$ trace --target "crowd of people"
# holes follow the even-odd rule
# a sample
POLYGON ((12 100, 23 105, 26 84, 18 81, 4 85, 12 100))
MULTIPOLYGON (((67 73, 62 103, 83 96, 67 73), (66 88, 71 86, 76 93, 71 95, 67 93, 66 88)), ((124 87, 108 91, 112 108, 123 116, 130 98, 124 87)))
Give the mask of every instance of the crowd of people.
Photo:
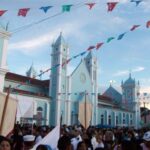
MULTIPOLYGON (((57 150, 150 150, 150 132, 148 128, 144 128, 137 130, 133 128, 119 128, 107 129, 97 128, 93 126, 92 126, 87 129, 85 129, 81 126, 68 126, 64 125, 60 127, 60 135, 59 139, 57 143, 57 150)), ((47 134, 51 132, 53 128, 51 128, 47 126, 38 126, 34 125, 32 126, 28 125, 24 125, 22 126, 18 124, 17 124, 14 129, 13 133, 6 138, 7 137, 0 136, 0 150, 32 150, 34 145, 41 141, 47 134)), ((51 146, 47 144, 41 144, 37 146, 35 150, 52 150, 51 146)))

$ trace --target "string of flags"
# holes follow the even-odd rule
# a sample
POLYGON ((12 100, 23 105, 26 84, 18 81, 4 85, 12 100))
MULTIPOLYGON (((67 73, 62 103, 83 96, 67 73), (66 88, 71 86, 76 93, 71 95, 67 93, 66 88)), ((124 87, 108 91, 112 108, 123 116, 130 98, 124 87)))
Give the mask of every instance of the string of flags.
MULTIPOLYGON (((86 53, 95 49, 98 50, 106 43, 110 43, 111 41, 115 39, 119 40, 123 39, 123 38, 128 32, 132 32, 140 27, 142 25, 133 25, 130 29, 129 31, 125 32, 124 32, 120 34, 116 37, 110 37, 105 41, 107 42, 102 42, 102 41, 97 43, 94 45, 89 46, 86 50, 74 56, 73 56, 65 61, 63 62, 61 63, 63 64, 57 64, 50 68, 49 68, 46 70, 42 72, 36 76, 35 77, 35 78, 40 77, 44 74, 50 71, 57 69, 59 67, 63 67, 68 64, 71 60, 75 59, 81 56, 81 57, 85 55, 86 53)), ((28 82, 19 84, 20 85, 17 85, 15 89, 18 88, 23 85, 30 83, 31 79, 32 80, 31 78, 28 82)), ((150 28, 150 20, 146 22, 146 28, 150 28)), ((60 54, 59 52, 58 54, 60 54)))
MULTIPOLYGON (((108 12, 112 12, 119 3, 120 2, 107 2, 106 4, 107 10, 108 12)), ((32 8, 20 8, 18 11, 17 15, 19 16, 26 17, 28 13, 31 9, 32 8)), ((70 12, 72 7, 76 5, 74 4, 65 4, 67 5, 63 5, 61 6, 62 12, 70 12)), ((52 5, 48 6, 43 6, 37 9, 43 11, 45 14, 51 9, 55 7, 56 6, 51 6, 52 5)), ((93 7, 99 3, 91 2, 89 3, 84 3, 84 5, 88 7, 89 10, 93 10, 91 9, 95 8, 93 7)), ((144 1, 142 0, 131 0, 130 2, 137 4, 135 5, 137 6, 142 2, 144 1)), ((9 10, 6 10, 0 9, 0 16, 2 16, 7 12, 9 12, 9 10)))

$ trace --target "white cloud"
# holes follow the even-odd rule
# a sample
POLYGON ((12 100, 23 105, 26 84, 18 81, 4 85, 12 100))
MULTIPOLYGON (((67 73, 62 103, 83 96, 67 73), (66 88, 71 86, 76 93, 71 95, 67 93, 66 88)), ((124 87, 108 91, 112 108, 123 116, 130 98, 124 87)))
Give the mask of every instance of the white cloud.
POLYGON ((10 49, 18 50, 18 49, 22 51, 23 49, 23 51, 27 50, 31 51, 29 50, 33 50, 33 48, 38 48, 36 47, 42 46, 46 43, 52 40, 53 36, 57 33, 52 33, 54 34, 46 34, 42 36, 28 40, 19 42, 13 43, 9 45, 9 49, 12 50, 10 49))
POLYGON ((138 67, 136 67, 136 68, 131 71, 133 72, 140 72, 144 70, 145 70, 145 68, 140 66, 138 67))
MULTIPOLYGON (((123 71, 119 71, 112 76, 121 76, 128 75, 129 74, 129 70, 121 70, 123 71)), ((140 66, 137 67, 132 69, 131 72, 141 72, 141 71, 145 70, 145 68, 140 66)))

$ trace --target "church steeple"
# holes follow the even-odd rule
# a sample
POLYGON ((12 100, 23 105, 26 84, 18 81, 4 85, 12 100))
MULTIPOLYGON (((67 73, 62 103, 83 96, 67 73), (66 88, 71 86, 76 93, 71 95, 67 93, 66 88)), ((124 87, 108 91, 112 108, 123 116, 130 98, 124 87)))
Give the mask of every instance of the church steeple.
POLYGON ((55 69, 51 70, 51 76, 50 74, 51 80, 49 95, 52 97, 53 102, 51 106, 51 113, 50 111, 51 117, 51 121, 52 119, 51 125, 55 125, 59 124, 60 120, 61 111, 62 112, 63 117, 62 122, 64 122, 65 118, 64 119, 64 114, 66 110, 65 109, 65 101, 62 100, 65 100, 66 99, 65 95, 60 95, 57 93, 66 93, 67 87, 67 81, 66 83, 67 77, 67 69, 68 64, 66 63, 68 59, 68 54, 69 48, 68 50, 68 45, 65 41, 62 35, 62 31, 56 41, 52 45, 51 63, 51 67, 52 67, 59 64, 60 66, 55 69), (62 101, 58 101, 59 100, 60 100, 62 101), (63 64, 65 65, 62 65, 63 64))
POLYGON ((55 43, 55 45, 58 45, 65 44, 65 41, 63 37, 62 32, 60 32, 60 34, 55 43))
POLYGON ((33 66, 33 61, 32 64, 29 69, 26 73, 27 77, 34 78, 35 78, 37 73, 36 72, 33 66))

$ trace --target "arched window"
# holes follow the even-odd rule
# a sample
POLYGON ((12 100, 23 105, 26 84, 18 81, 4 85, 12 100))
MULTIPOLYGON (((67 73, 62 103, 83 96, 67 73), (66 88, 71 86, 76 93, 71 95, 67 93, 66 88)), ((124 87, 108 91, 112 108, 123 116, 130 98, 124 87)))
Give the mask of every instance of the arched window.
POLYGON ((111 115, 109 115, 108 118, 108 124, 111 125, 111 115))
POLYGON ((101 125, 104 125, 104 115, 101 115, 101 125))
POLYGON ((37 110, 37 112, 42 112, 43 110, 43 108, 42 107, 38 107, 37 110))
POLYGON ((118 116, 116 116, 116 125, 118 125, 118 116))

